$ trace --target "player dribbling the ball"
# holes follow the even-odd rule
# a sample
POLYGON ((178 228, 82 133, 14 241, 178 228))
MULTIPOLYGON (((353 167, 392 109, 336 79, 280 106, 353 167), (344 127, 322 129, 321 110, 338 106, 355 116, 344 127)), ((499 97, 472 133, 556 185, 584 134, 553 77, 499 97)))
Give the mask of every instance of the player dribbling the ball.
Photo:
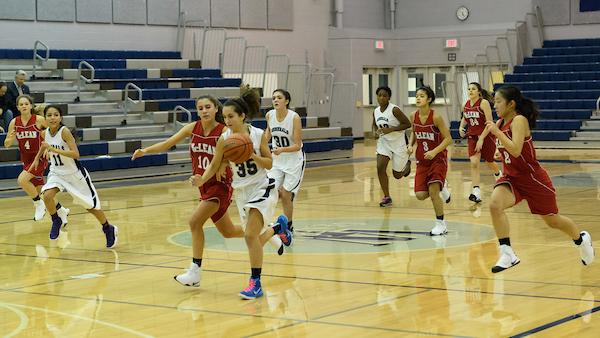
POLYGON ((267 140, 262 130, 245 123, 246 118, 251 118, 259 109, 259 98, 254 91, 248 90, 239 98, 230 99, 224 104, 223 113, 225 123, 229 129, 223 133, 216 145, 214 156, 210 164, 202 176, 197 175, 191 176, 191 181, 194 186, 202 186, 217 172, 223 159, 225 140, 235 133, 246 134, 252 139, 254 151, 248 160, 239 164, 230 163, 233 174, 233 180, 232 185, 235 190, 235 198, 241 220, 245 227, 245 239, 248 249, 250 258, 251 276, 248 287, 238 294, 244 299, 254 299, 262 296, 261 276, 263 260, 263 244, 259 238, 262 233, 266 233, 270 236, 277 234, 284 234, 281 238, 288 246, 292 240, 292 234, 287 228, 287 219, 284 215, 280 215, 273 227, 267 226, 267 222, 272 218, 278 198, 274 180, 268 177, 266 170, 272 168, 272 159, 267 140))

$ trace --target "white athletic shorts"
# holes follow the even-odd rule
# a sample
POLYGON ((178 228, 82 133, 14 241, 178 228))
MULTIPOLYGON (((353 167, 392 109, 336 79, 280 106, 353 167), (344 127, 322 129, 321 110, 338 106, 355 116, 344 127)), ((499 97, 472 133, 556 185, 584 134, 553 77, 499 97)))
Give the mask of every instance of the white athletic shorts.
POLYGON ((272 167, 268 172, 268 176, 275 179, 276 190, 283 186, 286 191, 291 192, 296 196, 300 188, 301 183, 303 179, 306 162, 305 160, 298 162, 296 166, 290 168, 286 168, 272 167))
POLYGON ((275 187, 275 180, 269 177, 268 183, 256 185, 252 185, 234 190, 235 200, 242 223, 242 226, 245 230, 250 210, 251 208, 257 209, 262 215, 263 219, 263 226, 267 226, 274 221, 273 217, 278 200, 278 193, 275 187))
POLYGON ((407 147, 403 137, 401 141, 395 142, 392 144, 388 141, 381 137, 378 140, 376 148, 376 153, 381 155, 386 156, 391 159, 392 165, 392 169, 397 172, 402 171, 405 167, 409 159, 409 155, 407 152, 407 147))
POLYGON ((82 206, 86 209, 93 209, 100 210, 101 208, 99 197, 88 172, 85 168, 81 167, 79 171, 69 175, 60 175, 50 172, 48 175, 46 184, 42 188, 42 192, 53 188, 57 188, 62 192, 67 192, 74 198, 74 202, 82 206))

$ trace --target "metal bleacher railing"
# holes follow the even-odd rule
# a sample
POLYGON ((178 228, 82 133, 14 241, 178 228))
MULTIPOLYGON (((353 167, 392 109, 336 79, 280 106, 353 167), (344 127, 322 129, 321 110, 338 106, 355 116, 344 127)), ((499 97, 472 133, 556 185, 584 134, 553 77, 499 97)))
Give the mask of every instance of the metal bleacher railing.
POLYGON ((123 120, 121 121, 121 125, 127 125, 127 117, 129 110, 129 104, 131 103, 136 104, 141 102, 142 100, 142 89, 138 86, 130 82, 126 84, 125 89, 124 95, 122 103, 123 115, 123 120), (129 97, 129 90, 131 89, 135 90, 138 92, 138 96, 137 100, 134 100, 129 97))
POLYGON ((37 60, 41 60, 43 62, 41 63, 48 61, 50 54, 50 48, 44 43, 38 40, 36 41, 35 41, 33 50, 32 67, 33 67, 32 72, 31 79, 35 79, 36 76, 37 60), (44 47, 45 49, 45 56, 40 56, 38 53, 38 45, 44 47))
POLYGON ((248 45, 246 39, 242 37, 228 37, 226 30, 221 28, 197 27, 191 27, 181 24, 176 37, 182 42, 177 46, 184 58, 195 58, 200 60, 203 68, 220 68, 224 78, 241 78, 243 83, 255 87, 262 88, 264 101, 271 96, 272 91, 278 88, 284 88, 293 93, 291 107, 306 107, 312 116, 333 118, 332 114, 340 114, 338 124, 347 121, 347 126, 351 125, 352 118, 348 118, 348 110, 355 109, 356 84, 334 82, 334 69, 318 69, 309 63, 301 64, 292 64, 288 55, 280 54, 270 54, 265 46, 248 45), (343 98, 351 98, 350 105, 343 98), (335 100, 334 95, 339 96, 335 100))
POLYGON ((92 83, 95 79, 95 68, 89 63, 85 61, 80 61, 79 66, 78 64, 77 81, 77 95, 74 101, 76 102, 80 102, 80 96, 82 83, 88 83, 86 84, 92 83), (83 74, 82 76, 82 70, 84 66, 88 69, 90 70, 90 78, 86 78, 83 74))
POLYGON ((181 129, 185 124, 178 121, 177 119, 178 113, 184 113, 186 114, 188 123, 192 121, 192 115, 190 111, 184 107, 180 105, 178 105, 174 107, 175 108, 171 111, 173 114, 173 132, 175 133, 181 129))

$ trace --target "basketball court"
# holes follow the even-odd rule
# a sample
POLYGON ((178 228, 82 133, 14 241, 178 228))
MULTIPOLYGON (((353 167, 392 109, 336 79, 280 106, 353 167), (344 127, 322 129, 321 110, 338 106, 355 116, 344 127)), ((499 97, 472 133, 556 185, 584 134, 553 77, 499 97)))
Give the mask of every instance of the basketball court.
MULTIPOLYGON (((390 180, 394 206, 382 209, 378 205, 381 195, 376 174, 373 140, 356 144, 352 159, 310 163, 294 209, 295 244, 280 257, 267 245, 262 279, 265 297, 249 301, 241 300, 237 293, 246 286, 249 275, 247 250, 243 239, 223 239, 209 221, 205 227, 206 244, 200 288, 182 287, 172 278, 189 265, 191 250, 187 220, 196 205, 197 191, 188 184, 186 175, 173 175, 150 179, 98 182, 97 187, 109 220, 120 227, 118 247, 113 250, 104 249, 104 236, 94 218, 72 202, 67 194, 59 195, 59 201, 72 209, 67 229, 56 242, 48 240, 49 218, 40 223, 29 220, 34 208, 21 192, 4 191, 0 204, 3 215, 0 225, 0 331, 4 336, 117 337, 142 336, 214 337, 393 336, 523 336, 531 334, 552 337, 596 337, 600 327, 597 323, 600 297, 600 265, 582 266, 577 249, 564 234, 548 228, 522 204, 508 212, 513 246, 521 259, 520 265, 496 275, 489 272, 497 257, 497 243, 487 208, 493 178, 482 168, 483 204, 475 205, 466 198, 470 190, 469 167, 464 158, 465 148, 453 147, 448 175, 453 199, 446 207, 449 235, 437 237, 427 236, 434 219, 430 200, 419 202, 412 192, 412 179, 390 180)), ((557 187, 560 211, 600 240, 600 162, 588 159, 599 154, 594 150, 557 151, 541 149, 539 155, 557 187)), ((228 212, 237 223, 237 212, 233 204, 228 212)))

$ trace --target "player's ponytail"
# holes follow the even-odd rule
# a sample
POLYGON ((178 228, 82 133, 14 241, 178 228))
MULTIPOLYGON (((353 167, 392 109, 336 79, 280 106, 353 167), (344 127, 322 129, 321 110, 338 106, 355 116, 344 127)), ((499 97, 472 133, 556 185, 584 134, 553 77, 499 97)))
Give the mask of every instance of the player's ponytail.
POLYGON ((511 86, 505 86, 498 89, 498 93, 508 102, 513 101, 515 102, 515 110, 518 114, 523 116, 527 118, 530 129, 534 129, 536 126, 536 121, 539 115, 539 111, 536 103, 530 99, 523 96, 521 92, 517 87, 511 86))
POLYGON ((251 87, 247 86, 242 89, 240 97, 246 104, 248 108, 248 112, 247 116, 251 119, 257 116, 260 111, 260 96, 257 89, 249 88, 251 87))
POLYGON ((224 107, 228 106, 233 107, 234 111, 240 115, 243 113, 245 116, 244 120, 251 119, 256 116, 259 111, 260 107, 260 98, 258 94, 255 89, 250 89, 249 86, 244 86, 242 88, 240 97, 232 98, 225 102, 224 107))

